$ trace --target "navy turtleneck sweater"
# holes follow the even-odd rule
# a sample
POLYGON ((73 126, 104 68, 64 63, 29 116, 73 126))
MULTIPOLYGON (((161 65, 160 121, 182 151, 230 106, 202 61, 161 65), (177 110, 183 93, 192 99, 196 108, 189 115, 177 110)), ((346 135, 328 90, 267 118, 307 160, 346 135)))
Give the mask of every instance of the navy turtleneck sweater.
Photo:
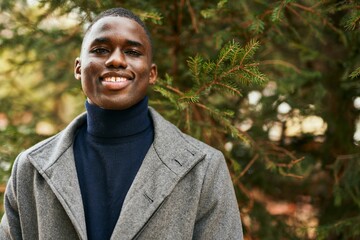
POLYGON ((93 240, 99 239, 104 240, 110 238, 120 214, 124 199, 147 152, 153 141, 154 132, 151 118, 149 114, 147 96, 141 102, 128 109, 119 111, 115 110, 106 110, 86 102, 87 116, 87 122, 79 130, 76 136, 74 144, 74 151, 76 167, 82 196, 85 214, 88 239, 93 240))

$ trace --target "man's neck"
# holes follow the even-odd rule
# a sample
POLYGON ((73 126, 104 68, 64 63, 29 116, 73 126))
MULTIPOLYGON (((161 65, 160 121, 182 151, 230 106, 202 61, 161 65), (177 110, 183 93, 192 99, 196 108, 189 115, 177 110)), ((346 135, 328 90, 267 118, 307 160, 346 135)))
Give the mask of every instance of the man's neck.
POLYGON ((151 121, 148 110, 148 98, 146 97, 140 101, 140 102, 129 108, 124 110, 111 110, 103 109, 95 105, 91 104, 87 101, 86 103, 86 107, 88 115, 87 120, 87 132, 92 135, 96 137, 107 138, 116 138, 130 136, 138 133, 146 129, 151 123, 151 121))

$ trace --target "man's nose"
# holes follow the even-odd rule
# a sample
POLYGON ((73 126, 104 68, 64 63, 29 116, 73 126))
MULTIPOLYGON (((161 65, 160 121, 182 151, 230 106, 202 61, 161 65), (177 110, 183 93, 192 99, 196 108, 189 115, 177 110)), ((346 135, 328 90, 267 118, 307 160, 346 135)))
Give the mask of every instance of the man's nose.
POLYGON ((127 63, 125 55, 120 49, 116 49, 116 50, 112 52, 112 53, 107 60, 105 64, 107 67, 120 68, 125 68, 127 67, 127 63))

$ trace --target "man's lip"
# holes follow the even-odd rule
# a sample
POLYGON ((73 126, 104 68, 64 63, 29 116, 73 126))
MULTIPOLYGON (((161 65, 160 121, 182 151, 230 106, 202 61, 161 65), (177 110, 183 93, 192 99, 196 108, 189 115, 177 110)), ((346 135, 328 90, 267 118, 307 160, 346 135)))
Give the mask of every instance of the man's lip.
POLYGON ((108 90, 113 91, 113 90, 118 91, 124 89, 132 83, 132 82, 127 80, 125 81, 102 81, 101 83, 103 88, 108 90))

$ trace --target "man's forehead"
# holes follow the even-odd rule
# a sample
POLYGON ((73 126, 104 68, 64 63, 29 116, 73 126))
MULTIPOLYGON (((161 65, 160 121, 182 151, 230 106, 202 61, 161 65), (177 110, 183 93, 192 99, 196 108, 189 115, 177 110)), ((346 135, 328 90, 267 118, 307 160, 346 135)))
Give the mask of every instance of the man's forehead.
POLYGON ((88 47, 93 44, 93 42, 100 38, 107 38, 111 35, 112 39, 119 37, 127 40, 127 42, 137 42, 144 47, 150 51, 152 56, 152 47, 151 40, 147 32, 142 25, 141 25, 134 20, 133 19, 121 16, 106 16, 101 18, 91 25, 87 32, 85 34, 82 44, 82 50, 88 47))
POLYGON ((139 42, 147 48, 151 48, 150 40, 147 35, 144 29, 135 21, 131 19, 125 17, 115 16, 107 16, 100 19, 94 23, 85 35, 83 41, 82 47, 86 47, 90 45, 97 39, 111 36, 116 38, 118 37, 122 38, 126 38, 127 40, 139 42))
POLYGON ((142 34, 146 34, 145 30, 135 21, 131 19, 125 17, 115 16, 107 16, 98 20, 91 28, 89 32, 90 33, 96 33, 105 32, 110 30, 112 31, 116 30, 121 31, 133 31, 133 33, 142 34))

